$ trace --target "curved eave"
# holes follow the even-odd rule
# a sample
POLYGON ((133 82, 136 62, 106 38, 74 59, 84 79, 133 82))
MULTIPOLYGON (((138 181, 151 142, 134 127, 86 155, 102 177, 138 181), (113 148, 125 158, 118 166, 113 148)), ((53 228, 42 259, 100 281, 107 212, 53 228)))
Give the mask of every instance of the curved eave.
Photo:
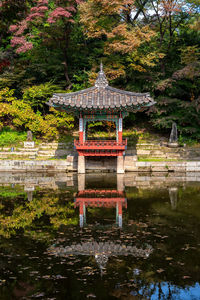
POLYGON ((86 113, 95 113, 104 111, 109 111, 112 113, 117 113, 125 111, 128 112, 141 110, 151 106, 155 104, 154 100, 151 98, 149 93, 137 93, 125 91, 108 86, 104 88, 99 88, 95 86, 90 88, 76 92, 64 94, 58 93, 53 95, 47 104, 56 108, 70 112, 77 115, 81 112, 86 113))
POLYGON ((86 107, 87 108, 79 107, 75 106, 73 107, 69 105, 57 103, 56 104, 54 103, 48 102, 47 105, 66 112, 71 113, 78 116, 81 111, 84 114, 94 114, 94 111, 100 114, 104 112, 109 112, 113 114, 123 112, 136 112, 148 109, 150 107, 156 103, 157 102, 143 103, 135 105, 124 106, 116 107, 95 107, 97 108, 91 107, 92 108, 86 107))

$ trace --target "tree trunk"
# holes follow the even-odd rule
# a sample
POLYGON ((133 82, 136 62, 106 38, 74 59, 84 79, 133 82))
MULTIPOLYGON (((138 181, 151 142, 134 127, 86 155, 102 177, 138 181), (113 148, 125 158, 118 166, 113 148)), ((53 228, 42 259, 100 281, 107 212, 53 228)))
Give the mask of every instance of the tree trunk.
POLYGON ((71 30, 68 24, 67 23, 65 30, 65 38, 64 36, 65 42, 63 51, 64 57, 64 73, 66 81, 67 84, 65 88, 68 89, 70 89, 72 86, 72 84, 69 77, 68 70, 68 61, 67 52, 69 47, 70 35, 71 30))

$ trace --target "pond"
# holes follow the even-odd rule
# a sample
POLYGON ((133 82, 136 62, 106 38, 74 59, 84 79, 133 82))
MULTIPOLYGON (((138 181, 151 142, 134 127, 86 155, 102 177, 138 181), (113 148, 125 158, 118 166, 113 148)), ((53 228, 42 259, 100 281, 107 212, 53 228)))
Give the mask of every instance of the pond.
POLYGON ((6 174, 0 174, 0 299, 40 299, 44 300, 63 299, 114 299, 200 299, 200 179, 197 175, 191 176, 169 174, 168 176, 160 174, 149 175, 131 174, 122 175, 108 174, 89 174, 85 175, 67 174, 50 175, 46 174, 6 174))

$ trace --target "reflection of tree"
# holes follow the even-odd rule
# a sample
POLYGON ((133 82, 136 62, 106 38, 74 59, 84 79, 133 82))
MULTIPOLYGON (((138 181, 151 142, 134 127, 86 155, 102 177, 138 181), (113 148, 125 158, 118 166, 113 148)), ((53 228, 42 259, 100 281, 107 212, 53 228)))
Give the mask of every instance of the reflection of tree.
POLYGON ((128 201, 129 213, 129 219, 133 218, 136 222, 139 217, 141 212, 144 216, 143 221, 148 225, 144 231, 149 232, 149 236, 155 249, 158 249, 151 258, 149 266, 138 265, 143 270, 143 274, 147 274, 153 270, 152 281, 157 281, 162 278, 164 282, 166 279, 170 285, 174 284, 184 287, 186 281, 185 276, 187 279, 187 283, 194 284, 194 277, 198 282, 199 278, 200 263, 199 265, 199 253, 197 248, 200 241, 199 231, 200 229, 199 223, 200 215, 200 195, 198 186, 186 186, 184 190, 180 185, 177 189, 173 188, 174 195, 173 202, 170 198, 169 192, 167 188, 153 189, 130 189, 127 193, 129 199, 133 197, 132 201, 128 201))
POLYGON ((74 211, 72 202, 68 201, 62 202, 59 196, 52 193, 45 192, 40 194, 39 197, 36 193, 32 201, 23 201, 20 199, 15 199, 12 208, 7 200, 5 203, 1 203, 0 210, 0 234, 8 238, 13 234, 15 234, 17 230, 22 229, 26 231, 32 229, 36 224, 39 219, 41 222, 43 217, 48 217, 49 222, 53 229, 58 229, 62 225, 77 224, 77 218, 73 215, 74 211))
POLYGON ((168 282, 162 281, 164 282, 150 282, 137 279, 136 279, 130 284, 125 285, 124 283, 122 287, 119 286, 113 290, 110 294, 111 295, 119 299, 123 300, 146 299, 198 299, 195 297, 197 294, 198 289, 199 291, 199 284, 197 284, 193 286, 189 286, 185 288, 179 287, 168 282))

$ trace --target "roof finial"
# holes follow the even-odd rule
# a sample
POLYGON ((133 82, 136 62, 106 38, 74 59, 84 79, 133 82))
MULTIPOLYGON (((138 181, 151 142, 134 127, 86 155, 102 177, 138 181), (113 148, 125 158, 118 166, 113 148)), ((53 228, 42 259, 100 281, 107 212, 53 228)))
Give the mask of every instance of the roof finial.
POLYGON ((108 86, 108 80, 107 82, 106 76, 103 70, 103 64, 101 60, 100 67, 100 71, 99 71, 97 79, 95 83, 95 86, 99 88, 104 88, 108 86))
POLYGON ((100 72, 103 72, 103 64, 101 59, 100 68, 100 72))

